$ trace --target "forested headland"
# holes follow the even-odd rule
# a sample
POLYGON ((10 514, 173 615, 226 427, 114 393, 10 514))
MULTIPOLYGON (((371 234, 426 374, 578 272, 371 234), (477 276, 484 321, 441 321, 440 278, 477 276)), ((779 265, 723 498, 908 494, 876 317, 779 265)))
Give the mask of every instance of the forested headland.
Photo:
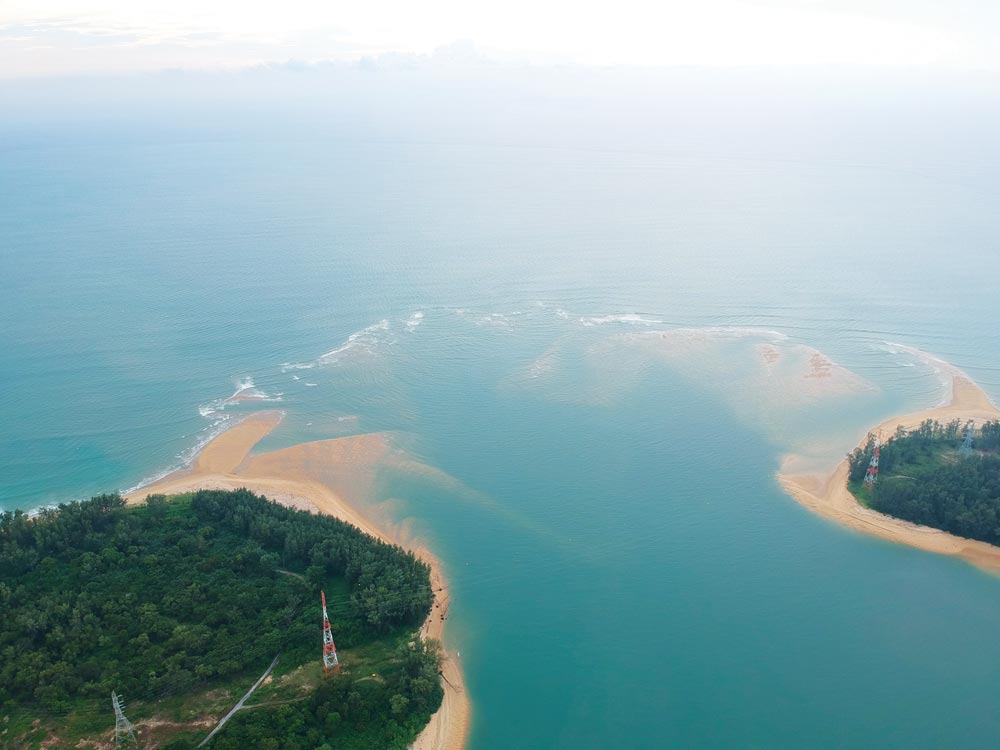
POLYGON ((957 420, 944 424, 934 420, 927 420, 913 430, 900 429, 880 446, 878 479, 870 489, 863 485, 864 476, 875 449, 876 437, 871 434, 866 443, 848 455, 850 489, 860 501, 881 512, 919 524, 938 528, 960 536, 1000 545, 1000 421, 991 421, 974 428, 957 420))
POLYGON ((280 652, 274 676, 207 746, 211 748, 306 750, 407 747, 442 701, 437 645, 423 643, 414 635, 434 602, 427 565, 405 550, 373 538, 337 519, 282 507, 244 489, 232 492, 207 491, 171 498, 153 495, 145 505, 127 506, 118 495, 105 495, 28 515, 18 511, 0 514, 0 748, 104 748, 115 726, 110 697, 112 689, 126 696, 128 718, 139 727, 139 747, 193 748, 280 652), (334 635, 344 670, 326 680, 321 669, 320 589, 326 592, 334 635))

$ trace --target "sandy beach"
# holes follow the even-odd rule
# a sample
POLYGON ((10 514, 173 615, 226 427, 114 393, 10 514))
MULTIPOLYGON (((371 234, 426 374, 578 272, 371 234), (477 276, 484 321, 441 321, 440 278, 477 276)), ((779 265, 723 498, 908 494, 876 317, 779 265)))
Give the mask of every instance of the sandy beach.
MULTIPOLYGON (((329 514, 356 526, 370 535, 408 548, 430 565, 435 599, 431 612, 420 631, 422 637, 443 641, 449 603, 449 594, 440 563, 425 547, 410 543, 399 533, 389 533, 385 525, 375 523, 357 508, 357 501, 372 485, 376 463, 390 451, 388 436, 378 433, 312 442, 277 451, 250 456, 251 449, 280 422, 283 415, 277 411, 265 411, 248 417, 207 444, 189 469, 178 471, 127 496, 127 502, 142 502, 149 494, 175 494, 202 489, 234 489, 245 487, 280 503, 301 509, 329 514)), ((441 707, 411 747, 417 750, 463 750, 469 728, 470 706, 457 654, 445 649, 442 664, 444 698, 441 707)))
MULTIPOLYGON (((1000 548, 986 543, 959 537, 937 529, 918 525, 879 513, 858 503, 847 487, 848 463, 845 457, 830 475, 792 473, 798 458, 790 454, 783 462, 778 478, 784 490, 799 502, 816 513, 862 532, 936 553, 958 556, 979 567, 995 574, 1000 574, 1000 548)), ((981 388, 962 374, 954 373, 952 377, 951 399, 949 403, 935 408, 889 419, 871 429, 889 437, 900 424, 909 430, 927 419, 934 419, 944 423, 957 419, 963 421, 972 420, 977 423, 1000 418, 1000 409, 993 405, 981 388)))

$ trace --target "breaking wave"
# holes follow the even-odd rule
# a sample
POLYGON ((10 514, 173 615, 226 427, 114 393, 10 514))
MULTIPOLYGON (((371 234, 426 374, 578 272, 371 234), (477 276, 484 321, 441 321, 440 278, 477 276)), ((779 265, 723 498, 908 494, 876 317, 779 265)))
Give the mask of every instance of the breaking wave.
MULTIPOLYGON (((600 325, 615 324, 645 325, 646 326, 663 324, 665 321, 659 319, 647 318, 637 314, 631 313, 623 314, 612 314, 600 316, 586 317, 580 317, 579 322, 588 327, 600 325)), ((559 309, 555 313, 559 315, 559 309)))
POLYGON ((142 479, 135 485, 124 490, 122 494, 126 495, 135 492, 153 484, 173 473, 190 466, 206 445, 239 421, 234 419, 231 415, 223 414, 216 419, 198 434, 196 442, 190 447, 175 455, 175 462, 149 476, 142 479))
MULTIPOLYGON (((372 355, 376 354, 380 345, 385 342, 384 334, 390 330, 391 326, 388 319, 384 319, 376 323, 351 334, 342 344, 311 361, 298 363, 283 363, 280 367, 282 373, 298 370, 304 370, 337 364, 347 356, 358 352, 362 352, 372 355)), ((424 316, 421 312, 417 322, 424 316)), ((407 321, 408 327, 411 322, 407 321)))
POLYGON ((249 402, 272 403, 281 401, 283 393, 269 394, 257 387, 252 377, 246 377, 237 381, 235 391, 228 397, 216 399, 198 407, 199 414, 207 419, 223 411, 229 406, 241 403, 249 402))

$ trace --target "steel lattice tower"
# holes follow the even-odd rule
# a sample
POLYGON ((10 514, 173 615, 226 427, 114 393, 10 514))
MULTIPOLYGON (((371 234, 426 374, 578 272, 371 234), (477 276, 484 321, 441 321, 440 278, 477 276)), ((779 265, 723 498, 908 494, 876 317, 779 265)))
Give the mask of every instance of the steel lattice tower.
POLYGON ((129 747, 135 747, 137 743, 134 727, 131 723, 125 716, 123 712, 124 706, 123 700, 113 690, 112 695, 112 702, 115 713, 115 746, 116 750, 129 747))
POLYGON ((971 421, 967 426, 964 441, 959 451, 961 457, 966 458, 972 455, 973 449, 972 450, 973 442, 973 424, 971 421))
POLYGON ((332 635, 332 631, 328 615, 325 597, 325 593, 321 591, 322 612, 323 620, 323 666, 325 674, 328 677, 335 672, 339 674, 340 668, 335 646, 332 635))
POLYGON ((881 440, 881 436, 876 436, 875 438, 873 454, 866 472, 863 484, 864 487, 872 488, 878 476, 881 440))

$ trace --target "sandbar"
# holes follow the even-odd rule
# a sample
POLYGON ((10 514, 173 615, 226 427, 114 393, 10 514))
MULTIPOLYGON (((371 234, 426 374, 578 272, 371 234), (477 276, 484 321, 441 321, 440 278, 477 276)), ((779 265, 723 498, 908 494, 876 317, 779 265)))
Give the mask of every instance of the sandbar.
MULTIPOLYGON (((189 468, 175 472, 126 496, 129 503, 143 502, 150 494, 177 494, 203 489, 233 490, 244 487, 279 503, 300 509, 325 513, 347 522, 376 538, 408 548, 431 567, 431 582, 435 597, 430 614, 420 629, 421 637, 443 642, 449 603, 449 593, 440 562, 426 547, 414 544, 371 520, 358 506, 358 500, 371 488, 376 464, 390 451, 388 436, 382 432, 311 442, 285 449, 251 456, 252 448, 282 420, 281 411, 262 411, 249 416, 208 443, 189 468)), ((457 654, 444 648, 442 666, 444 697, 440 708, 411 746, 416 750, 464 750, 470 722, 470 704, 457 654)))

